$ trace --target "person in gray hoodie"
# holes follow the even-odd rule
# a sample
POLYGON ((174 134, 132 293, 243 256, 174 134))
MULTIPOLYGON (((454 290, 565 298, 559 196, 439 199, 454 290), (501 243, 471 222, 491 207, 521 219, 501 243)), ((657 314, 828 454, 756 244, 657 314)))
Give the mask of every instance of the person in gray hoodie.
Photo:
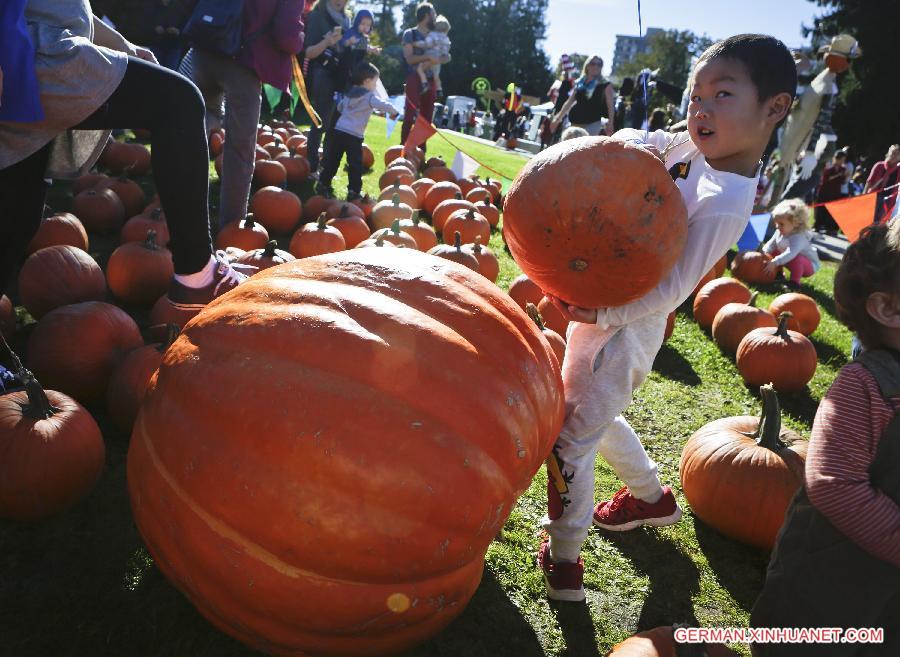
POLYGON ((347 201, 353 200, 361 196, 363 166, 362 161, 362 145, 366 126, 373 111, 380 110, 394 118, 398 116, 398 111, 388 102, 376 96, 375 91, 380 75, 378 68, 371 63, 363 62, 355 67, 351 73, 351 87, 339 102, 337 108, 341 116, 328 134, 326 139, 323 168, 315 190, 317 194, 330 198, 334 197, 331 184, 342 158, 346 152, 349 172, 347 201))

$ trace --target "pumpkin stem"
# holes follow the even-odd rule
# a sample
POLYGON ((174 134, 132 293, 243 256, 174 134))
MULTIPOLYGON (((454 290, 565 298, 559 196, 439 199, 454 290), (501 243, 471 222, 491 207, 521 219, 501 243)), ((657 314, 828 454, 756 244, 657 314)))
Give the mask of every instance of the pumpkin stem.
POLYGON ((760 392, 762 400, 762 410, 757 431, 752 435, 758 445, 773 451, 778 451, 787 447, 780 437, 781 426, 780 405, 773 384, 767 384, 760 387, 760 392))
POLYGON ((469 220, 474 220, 475 218, 475 214, 474 210, 470 208, 467 213, 466 215, 466 219, 469 220))
POLYGON ((324 230, 326 227, 326 223, 327 219, 326 212, 322 212, 319 216, 317 222, 317 230, 324 230))
POLYGON ((162 221, 162 209, 159 205, 151 211, 150 218, 154 221, 162 221))
POLYGON ((390 230, 391 233, 396 236, 399 236, 400 232, 401 232, 400 227, 400 218, 393 220, 390 230))
POLYGON ((24 416, 37 420, 48 419, 61 410, 51 405, 42 386, 30 371, 25 368, 18 357, 8 344, 4 336, 0 332, 0 340, 16 371, 16 375, 20 378, 25 385, 28 403, 22 410, 24 416))
POLYGON ((150 250, 158 250, 159 248, 157 244, 156 239, 157 234, 155 230, 151 229, 148 229, 146 238, 143 244, 144 247, 150 250))
POLYGON ((463 198, 462 193, 460 192, 456 192, 455 195, 454 194, 456 200, 462 200, 463 198))
POLYGON ((346 203, 341 205, 341 208, 339 214, 339 218, 345 218, 347 217, 349 213, 349 209, 346 203))
POLYGON ((392 195, 392 204, 395 206, 399 206, 400 202, 400 199, 399 194, 396 194, 396 193, 392 195))
POLYGON ((528 302, 525 308, 526 312, 529 316, 536 324, 540 331, 544 331, 545 327, 543 320, 535 304, 528 302))
POLYGON ((790 337, 788 333, 787 324, 788 320, 794 315, 788 311, 783 311, 778 318, 778 324, 775 335, 785 340, 789 341, 790 337))
POLYGON ((460 231, 455 231, 454 240, 454 246, 457 252, 461 252, 461 235, 460 231))
POLYGON ((271 257, 275 256, 275 252, 277 247, 277 242, 274 240, 270 240, 266 245, 262 253, 262 256, 271 257))
POLYGON ((384 246, 384 242, 383 237, 382 235, 378 235, 375 241, 375 246, 378 247, 382 247, 384 246))
POLYGON ((750 298, 747 303, 748 306, 755 307, 755 302, 758 295, 758 291, 753 291, 750 298))
POLYGON ((255 224, 252 213, 248 213, 245 218, 243 228, 252 230, 255 224))
POLYGON ((417 209, 413 211, 411 219, 412 219, 414 226, 418 226, 419 222, 421 221, 420 216, 420 211, 417 209))
POLYGON ((482 246, 481 241, 482 239, 480 235, 475 235, 473 242, 473 251, 476 255, 480 255, 482 251, 482 246))

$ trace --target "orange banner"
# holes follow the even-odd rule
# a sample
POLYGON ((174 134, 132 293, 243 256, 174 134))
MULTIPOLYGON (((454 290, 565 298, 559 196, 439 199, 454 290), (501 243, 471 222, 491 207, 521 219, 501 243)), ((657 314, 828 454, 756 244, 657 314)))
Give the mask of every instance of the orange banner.
POLYGON ((404 155, 415 151, 415 148, 423 144, 433 135, 437 132, 436 128, 432 125, 430 121, 426 120, 422 115, 416 117, 416 121, 407 138, 404 144, 404 155))
POLYGON ((876 203, 878 195, 873 193, 831 202, 824 203, 825 207, 851 243, 855 241, 863 228, 873 223, 876 203))

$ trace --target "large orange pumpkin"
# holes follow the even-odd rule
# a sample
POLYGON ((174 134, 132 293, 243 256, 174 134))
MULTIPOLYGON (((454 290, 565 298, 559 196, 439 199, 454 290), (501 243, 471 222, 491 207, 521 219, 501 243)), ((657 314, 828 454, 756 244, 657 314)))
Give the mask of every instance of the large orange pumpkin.
POLYGON ((476 272, 480 271, 478 261, 474 256, 461 250, 462 245, 460 233, 457 231, 454 236, 454 240, 453 244, 444 243, 436 246, 428 250, 428 254, 452 261, 462 265, 476 272))
POLYGON ((803 482, 807 442, 794 432, 781 427, 780 412, 775 388, 764 384, 760 389, 763 403, 761 417, 742 416, 719 419, 705 425, 695 432, 684 446, 679 466, 682 488, 694 514, 712 527, 732 538, 765 549, 772 549, 791 499, 803 482))
POLYGON ((477 274, 410 249, 359 249, 297 261, 263 272, 206 306, 168 351, 142 405, 128 452, 127 477, 135 521, 157 566, 215 626, 246 643, 277 655, 383 655, 399 652, 437 633, 462 611, 481 580, 485 551, 549 452, 560 429, 564 413, 562 383, 554 356, 532 322, 497 288, 477 274), (197 381, 233 381, 237 373, 252 385, 198 385, 197 381))
POLYGON ((619 140, 600 137, 587 137, 560 142, 536 155, 522 169, 510 187, 504 203, 504 238, 519 267, 546 292, 574 305, 589 308, 620 306, 640 297, 657 285, 679 259, 687 237, 687 213, 679 192, 662 162, 644 149, 619 140))
POLYGON ((253 194, 250 201, 249 207, 254 219, 264 226, 269 233, 286 234, 291 233, 300 221, 302 216, 302 204, 300 198, 291 191, 272 186, 267 186, 260 189, 253 194))
POLYGON ((113 251, 107 264, 106 278, 110 290, 115 297, 128 304, 151 305, 162 295, 166 293, 174 273, 172 255, 169 250, 157 245, 155 232, 151 229, 143 242, 129 242, 121 245, 113 251))
POLYGON ((127 352, 143 344, 139 330, 133 319, 121 309, 105 302, 90 301, 61 307, 50 312, 39 321, 28 338, 28 366, 47 386, 65 393, 88 405, 104 401, 108 381, 116 365, 127 352))
POLYGON ((736 256, 732 262, 731 267, 732 275, 736 278, 750 284, 766 285, 774 282, 777 275, 777 268, 768 273, 763 267, 772 259, 769 255, 758 251, 743 251, 736 256))
POLYGON ((167 246, 170 238, 168 227, 164 213, 161 208, 157 207, 146 213, 139 214, 132 217, 125 223, 120 234, 120 242, 143 242, 146 238, 149 230, 153 230, 156 234, 156 243, 160 246, 167 246))
MULTIPOLYGON (((638 633, 615 645, 604 657, 679 657, 679 650, 680 646, 692 647, 688 644, 677 644, 674 639, 674 628, 670 626, 662 626, 638 633)), ((737 653, 726 646, 718 644, 706 644, 701 647, 703 652, 689 653, 698 655, 702 654, 706 657, 739 657, 737 653)))
POLYGON ((289 252, 296 258, 303 258, 341 251, 346 249, 346 243, 341 232, 337 228, 327 225, 326 215, 323 211, 316 223, 305 225, 295 231, 289 245, 289 252))
POLYGON ((72 204, 72 213, 76 215, 88 231, 95 232, 114 232, 120 229, 125 220, 125 208, 117 194, 110 189, 101 189, 91 188, 81 192, 74 197, 72 204))
POLYGON ((522 274, 513 280, 508 289, 509 296, 524 310, 528 302, 538 305, 543 298, 543 291, 532 281, 524 274, 522 274))
POLYGON ((177 337, 179 327, 170 323, 165 341, 136 348, 127 354, 116 367, 111 377, 107 391, 107 408, 111 417, 120 430, 130 434, 141 403, 144 397, 151 378, 162 362, 163 354, 177 337))
POLYGON ((728 303, 748 303, 751 297, 751 292, 744 284, 733 278, 724 277, 711 280, 696 293, 693 303, 694 320, 704 329, 710 329, 719 310, 728 303))
POLYGON ((800 293, 791 292, 777 296, 769 305, 769 312, 776 316, 786 311, 792 313, 787 325, 789 329, 797 331, 808 336, 817 329, 821 319, 821 315, 815 300, 808 296, 800 293))
POLYGON ((774 315, 769 311, 755 307, 755 301, 758 293, 754 291, 747 303, 727 303, 716 313, 711 330, 714 341, 725 351, 729 353, 734 353, 744 336, 752 330, 757 328, 768 327, 774 328, 778 325, 774 315))
POLYGON ((527 313, 532 319, 548 342, 557 358, 557 362, 562 365, 565 354, 566 344, 565 340, 556 332, 546 326, 541 315, 534 303, 528 303, 525 309, 527 313))
POLYGON ((26 253, 30 254, 45 247, 59 245, 67 245, 76 247, 84 251, 88 251, 89 245, 88 235, 81 221, 73 214, 62 212, 43 218, 37 232, 27 246, 26 253))
POLYGON ((3 455, 0 465, 0 517, 21 521, 32 522, 48 517, 73 505, 91 490, 101 475, 105 459, 105 445, 99 428, 89 413, 73 399, 59 392, 44 389, 28 371, 20 368, 18 373, 27 389, 0 396, 0 451, 3 455))
POLYGON ((779 316, 777 329, 759 328, 752 331, 744 337, 737 348, 736 365, 747 385, 757 386, 771 381, 778 392, 803 390, 814 375, 817 365, 817 356, 814 345, 801 333, 787 329, 787 322, 791 316, 789 312, 784 312, 779 316))
POLYGON ((89 254, 76 247, 65 245, 58 245, 40 249, 27 258, 20 271, 18 281, 22 305, 36 318, 42 317, 53 309, 69 304, 85 301, 102 301, 106 294, 106 281, 99 266, 89 254))

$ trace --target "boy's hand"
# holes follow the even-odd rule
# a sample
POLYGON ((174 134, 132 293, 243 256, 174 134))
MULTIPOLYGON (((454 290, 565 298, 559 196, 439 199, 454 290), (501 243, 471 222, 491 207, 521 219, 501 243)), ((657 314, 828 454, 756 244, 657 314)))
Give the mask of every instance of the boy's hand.
POLYGON ((593 324, 597 322, 598 313, 598 309, 581 308, 573 305, 569 305, 553 295, 545 294, 545 296, 556 308, 567 321, 574 321, 584 323, 593 324))

